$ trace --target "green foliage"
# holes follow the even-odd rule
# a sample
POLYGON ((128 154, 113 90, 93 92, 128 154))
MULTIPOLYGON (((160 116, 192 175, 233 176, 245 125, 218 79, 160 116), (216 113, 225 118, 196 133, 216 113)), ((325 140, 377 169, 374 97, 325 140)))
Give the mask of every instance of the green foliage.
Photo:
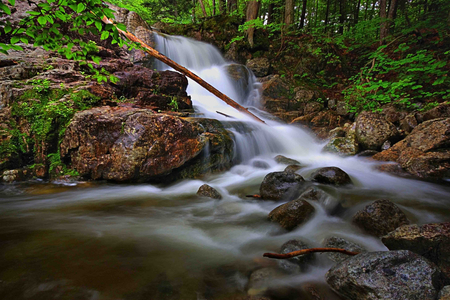
POLYGON ((407 51, 411 49, 406 43, 402 43, 389 55, 383 51, 388 47, 383 45, 370 55, 370 63, 365 66, 361 69, 361 73, 354 76, 350 79, 352 85, 345 92, 346 99, 351 106, 353 111, 368 110, 379 110, 382 105, 392 102, 400 106, 407 108, 420 108, 422 103, 433 102, 439 99, 448 99, 450 96, 450 79, 447 75, 448 71, 448 57, 449 51, 446 52, 446 57, 439 58, 431 51, 423 49, 416 51, 407 51))
POLYGON ((178 111, 179 109, 179 107, 176 97, 171 97, 171 102, 167 105, 172 108, 170 109, 173 111, 178 111))

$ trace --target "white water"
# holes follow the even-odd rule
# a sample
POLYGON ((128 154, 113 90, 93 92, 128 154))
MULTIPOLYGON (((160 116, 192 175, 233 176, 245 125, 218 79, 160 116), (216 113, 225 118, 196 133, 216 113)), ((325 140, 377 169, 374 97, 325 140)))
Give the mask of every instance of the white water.
MULTIPOLYGON (((241 162, 226 172, 200 180, 186 180, 165 188, 152 185, 110 185, 86 186, 82 183, 74 187, 38 184, 27 186, 0 186, 0 239, 5 241, 4 248, 0 247, 0 280, 15 282, 24 277, 37 282, 44 280, 69 280, 74 286, 92 289, 100 293, 100 299, 216 299, 227 293, 245 293, 248 276, 252 270, 274 263, 261 257, 264 252, 276 252, 282 244, 291 239, 301 239, 312 246, 322 246, 323 240, 332 236, 340 236, 364 246, 368 250, 386 250, 380 241, 362 232, 349 223, 353 214, 371 201, 385 197, 398 204, 413 223, 438 222, 448 220, 450 191, 444 187, 424 182, 397 178, 374 170, 375 163, 354 157, 343 158, 321 152, 322 145, 304 130, 275 121, 259 110, 259 90, 254 77, 249 78, 250 87, 241 91, 226 73, 228 64, 216 49, 209 45, 179 37, 164 38, 158 36, 159 51, 185 66, 236 101, 246 106, 253 106, 250 110, 266 121, 267 125, 260 124, 234 110, 191 81, 188 88, 196 110, 205 116, 222 120, 234 131, 236 152, 241 162), (302 226, 290 232, 283 232, 278 226, 267 221, 269 212, 282 203, 248 199, 244 195, 259 193, 259 185, 266 174, 286 168, 272 159, 279 154, 298 160, 306 167, 298 171, 306 180, 316 168, 335 165, 348 173, 355 184, 351 189, 317 185, 328 194, 330 204, 340 202, 346 211, 335 215, 330 214, 328 209, 313 202, 316 212, 312 219, 302 226), (223 195, 222 201, 196 197, 196 192, 203 182, 213 186, 223 195), (176 291, 175 296, 160 295, 161 278, 167 277, 176 291), (209 278, 212 269, 224 290, 215 290, 214 284, 205 283, 205 278, 209 278), (256 161, 263 161, 269 165, 268 169, 259 169, 252 164, 256 161), (236 118, 232 122, 216 110, 236 118), (217 274, 231 267, 231 271, 221 277, 217 274), (152 296, 145 297, 145 290, 152 296), (34 267, 36 260, 40 268, 34 267)), ((325 255, 320 255, 320 259, 305 272, 295 275, 287 275, 271 284, 278 286, 289 286, 297 288, 308 282, 324 283, 324 275, 332 264, 325 255)))

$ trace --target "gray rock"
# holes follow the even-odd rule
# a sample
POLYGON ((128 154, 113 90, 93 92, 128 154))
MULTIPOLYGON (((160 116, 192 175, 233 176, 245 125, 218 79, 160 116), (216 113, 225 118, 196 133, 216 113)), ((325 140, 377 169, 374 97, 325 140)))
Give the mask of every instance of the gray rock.
POLYGON ((411 132, 416 126, 417 128, 418 123, 414 114, 409 114, 411 115, 408 115, 403 119, 400 121, 400 128, 406 132, 411 132))
POLYGON ((207 197, 215 199, 222 199, 222 196, 217 190, 210 186, 206 184, 204 184, 198 189, 197 194, 197 195, 205 197, 207 197))
POLYGON ((371 157, 380 152, 376 151, 377 150, 365 150, 361 152, 356 156, 365 157, 371 157))
POLYGON ((253 160, 252 165, 253 167, 263 169, 267 169, 271 166, 266 162, 258 160, 254 161, 253 160))
POLYGON ((438 297, 437 299, 440 300, 450 300, 450 285, 446 285, 448 286, 443 287, 441 291, 439 292, 438 297))
POLYGON ((342 156, 351 156, 356 155, 359 151, 359 145, 355 139, 353 139, 345 137, 336 137, 334 138, 333 138, 324 146, 323 151, 325 152, 334 153, 338 154, 342 156))
MULTIPOLYGON (((315 258, 314 254, 309 254, 301 255, 291 258, 278 260, 278 264, 281 268, 289 273, 298 273, 305 270, 307 264, 312 262, 315 258)), ((312 248, 309 245, 300 240, 294 239, 295 240, 290 240, 282 245, 280 251, 281 254, 285 254, 291 252, 299 250, 312 248)))
POLYGON ((301 163, 296 160, 289 158, 286 157, 282 155, 278 155, 274 158, 276 162, 280 164, 291 165, 301 165, 299 164, 301 163))
POLYGON ((287 230, 291 230, 298 226, 302 224, 311 218, 315 211, 314 207, 305 200, 298 199, 289 202, 277 207, 269 213, 269 219, 278 223, 282 227, 287 230))
POLYGON ((302 168, 302 166, 298 165, 289 165, 285 168, 284 172, 289 172, 294 173, 302 168))
POLYGON ((316 170, 311 176, 311 180, 317 182, 325 184, 330 184, 339 186, 342 185, 352 184, 352 182, 348 174, 346 173, 341 169, 337 167, 327 167, 316 170))
POLYGON ((392 144, 392 142, 388 140, 386 141, 382 144, 381 149, 383 151, 388 149, 391 148, 392 144))
POLYGON ((246 64, 247 67, 252 70, 256 77, 263 77, 268 75, 270 70, 270 63, 268 59, 267 58, 259 57, 261 58, 256 58, 248 60, 246 64))
POLYGON ((357 212, 353 217, 352 222, 356 225, 370 234, 380 237, 390 232, 403 225, 409 224, 409 221, 406 216, 395 204, 390 201, 385 199, 377 200, 368 205, 362 210, 357 212))
POLYGON ((424 258, 410 251, 404 250, 399 251, 377 252, 368 252, 357 255, 343 261, 330 269, 326 275, 326 280, 333 290, 346 299, 364 300, 379 299, 397 299, 420 300, 428 300, 436 299, 439 291, 445 283, 441 272, 435 265, 424 258))
POLYGON ((329 137, 330 139, 338 137, 345 137, 346 133, 344 129, 345 128, 339 127, 336 128, 331 130, 329 134, 329 137))
POLYGON ((312 114, 310 113, 315 113, 320 111, 324 109, 323 104, 322 104, 318 102, 308 102, 305 107, 304 112, 305 115, 312 114))
MULTIPOLYGON (((348 251, 361 253, 362 252, 366 252, 366 250, 361 246, 355 243, 351 242, 339 237, 334 237, 334 236, 326 239, 324 246, 328 248, 339 248, 344 249, 348 251)), ((334 252, 330 252, 326 254, 329 258, 329 259, 335 262, 340 262, 350 257, 350 256, 342 253, 334 252)))
POLYGON ((301 187, 303 182, 305 181, 302 176, 294 173, 288 172, 273 172, 266 175, 261 184, 260 189, 260 194, 263 200, 280 200, 284 199, 288 200, 295 199, 298 194, 298 191, 301 187))
POLYGON ((360 145, 365 149, 375 150, 379 150, 384 142, 387 140, 395 140, 398 136, 398 132, 394 124, 386 120, 386 118, 380 114, 368 112, 363 112, 356 118, 356 133, 357 139, 360 145))
POLYGON ((251 273, 249 280, 247 293, 252 296, 261 295, 265 293, 270 287, 270 283, 274 280, 282 276, 281 272, 274 268, 263 268, 255 271, 251 273))
POLYGON ((425 224, 426 225, 419 226, 415 224, 411 225, 405 225, 400 227, 386 235, 382 239, 383 243, 391 250, 409 250, 423 256, 438 265, 445 274, 450 278, 450 222, 445 223, 425 224))
POLYGON ((336 105, 336 112, 338 115, 345 116, 349 114, 348 108, 346 102, 344 101, 338 101, 336 105))

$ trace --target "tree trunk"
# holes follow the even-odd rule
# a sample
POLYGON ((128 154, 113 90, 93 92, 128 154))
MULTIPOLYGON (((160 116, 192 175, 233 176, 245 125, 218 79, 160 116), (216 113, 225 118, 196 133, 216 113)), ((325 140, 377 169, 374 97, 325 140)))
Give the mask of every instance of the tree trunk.
POLYGON ((361 3, 361 0, 358 0, 358 3, 355 11, 354 18, 354 25, 356 25, 358 23, 359 19, 359 15, 361 3))
POLYGON ((294 20, 294 0, 286 0, 285 3, 285 21, 286 27, 288 27, 293 24, 294 20))
POLYGON ((212 15, 215 16, 216 14, 216 1, 214 0, 212 0, 212 15))
POLYGON ((397 12, 398 2, 397 0, 391 0, 391 2, 388 13, 388 31, 392 31, 394 21, 396 17, 397 12))
POLYGON ((388 28, 387 13, 386 9, 387 5, 387 0, 380 0, 380 16, 381 20, 380 33, 380 45, 383 44, 384 39, 388 36, 388 28))
POLYGON ((346 18, 346 0, 340 0, 340 14, 339 23, 340 21, 339 29, 339 33, 342 34, 343 34, 344 30, 344 25, 346 18))
MULTIPOLYGON (((331 0, 327 0, 326 10, 325 19, 325 28, 328 25, 329 19, 330 4, 331 0)), ((325 29, 326 31, 326 28, 325 29)))
POLYGON ((225 0, 218 0, 219 12, 221 14, 225 11, 225 7, 226 3, 225 0))
POLYGON ((207 15, 205 7, 203 0, 199 0, 200 5, 203 13, 203 15, 206 19, 207 15))
MULTIPOLYGON (((133 42, 139 43, 145 50, 148 54, 157 59, 190 78, 223 101, 237 110, 242 112, 250 116, 259 122, 266 123, 260 119, 245 108, 240 105, 224 94, 219 91, 201 78, 184 67, 173 61, 146 44, 132 34, 128 32, 123 31, 118 28, 116 29, 128 39, 133 42)), ((107 24, 115 24, 109 18, 103 17, 102 21, 107 24)))
POLYGON ((269 24, 273 23, 274 19, 274 15, 273 17, 274 11, 274 4, 272 3, 270 3, 268 7, 268 11, 267 24, 269 24))
MULTIPOLYGON (((258 17, 258 13, 260 4, 260 2, 252 0, 247 3, 246 17, 246 21, 254 20, 258 17)), ((254 45, 253 37, 255 28, 253 27, 252 27, 248 29, 246 33, 251 47, 255 46, 254 45)))
POLYGON ((303 28, 305 23, 306 12, 307 4, 307 0, 303 0, 302 11, 300 23, 300 28, 303 28))
POLYGON ((236 10, 237 10, 237 3, 238 5, 237 0, 228 0, 228 13, 230 13, 230 14, 236 10))

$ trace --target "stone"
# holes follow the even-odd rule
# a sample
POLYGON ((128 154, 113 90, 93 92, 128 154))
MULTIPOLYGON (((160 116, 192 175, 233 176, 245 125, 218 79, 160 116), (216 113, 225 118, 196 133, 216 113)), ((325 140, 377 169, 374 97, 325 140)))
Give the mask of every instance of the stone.
MULTIPOLYGON (((324 247, 331 248, 338 248, 353 252, 357 252, 361 253, 366 251, 363 247, 353 242, 347 240, 340 237, 333 236, 326 239, 324 243, 324 247)), ((349 255, 341 253, 335 252, 330 252, 328 253, 327 254, 328 258, 334 262, 338 263, 350 257, 349 255)))
POLYGON ((382 144, 381 149, 383 151, 388 149, 392 146, 392 142, 388 140, 386 141, 382 144))
POLYGON ((433 262, 450 278, 450 222, 427 224, 420 226, 415 224, 402 226, 382 237, 382 241, 389 250, 409 250, 423 256, 433 262))
POLYGON ((381 146, 386 140, 390 140, 395 141, 398 137, 398 132, 395 125, 385 119, 385 117, 379 114, 370 112, 363 112, 359 114, 356 120, 356 134, 358 142, 362 147, 363 149, 376 150, 380 150, 381 146))
POLYGON ((204 184, 198 189, 197 194, 197 195, 205 197, 207 197, 220 200, 221 198, 222 200, 222 196, 217 190, 210 186, 206 184, 204 184))
POLYGON ((289 158, 286 157, 282 155, 278 155, 274 158, 276 162, 280 164, 291 165, 301 165, 299 164, 301 163, 296 160, 289 158))
POLYGON ((450 300, 450 285, 446 285, 448 286, 444 286, 439 293, 438 296, 437 300, 450 300))
POLYGON ((377 160, 398 162, 404 170, 414 176, 422 178, 438 179, 445 178, 450 176, 450 152, 449 148, 450 142, 450 117, 443 119, 433 119, 420 124, 404 139, 395 144, 390 148, 375 155, 373 158, 377 160))
POLYGON ((345 137, 346 133, 344 129, 342 127, 338 127, 336 128, 331 130, 329 134, 329 137, 330 139, 340 137, 345 137))
POLYGON ((314 99, 316 96, 316 94, 314 90, 303 89, 302 87, 298 87, 294 89, 295 96, 294 100, 298 102, 302 102, 305 103, 314 100, 314 99))
POLYGON ((450 104, 446 103, 448 104, 442 104, 424 113, 423 114, 422 121, 426 121, 435 119, 440 118, 449 118, 450 116, 450 104))
POLYGON ((310 186, 299 195, 298 199, 314 201, 320 204, 324 208, 327 213, 334 214, 342 210, 342 206, 339 200, 335 197, 330 196, 330 195, 316 186, 310 186))
POLYGON ((406 132, 409 133, 416 127, 417 127, 418 123, 414 114, 410 114, 400 121, 400 128, 406 132))
POLYGON ((277 279, 283 276, 281 272, 274 268, 262 268, 252 272, 249 278, 247 294, 251 296, 261 295, 265 293, 269 288, 272 281, 277 279))
MULTIPOLYGON (((282 259, 278 260, 278 264, 280 268, 289 273, 299 273, 303 271, 307 268, 308 264, 315 260, 315 256, 311 253, 312 254, 306 254, 287 259, 282 259)), ((309 245, 302 241, 297 239, 293 239, 295 240, 290 240, 282 245, 279 252, 280 254, 284 254, 295 251, 300 250, 312 248, 309 245)))
POLYGON ((320 111, 323 110, 324 107, 323 104, 322 104, 318 102, 308 102, 305 107, 304 112, 305 115, 315 113, 320 111))
POLYGON ((358 157, 371 157, 375 155, 380 152, 375 150, 365 150, 357 154, 358 157))
POLYGON ((445 281, 442 274, 437 267, 426 259, 410 251, 404 250, 392 251, 368 252, 359 254, 342 261, 330 269, 326 274, 326 281, 334 291, 343 298, 353 300, 397 299, 420 300, 429 300, 436 299, 438 293, 444 285, 445 281))
POLYGON ((288 165, 284 170, 284 172, 290 172, 294 173, 299 170, 302 169, 302 166, 293 164, 294 165, 288 165))
POLYGON ((347 116, 349 113, 347 103, 344 101, 338 101, 336 105, 336 113, 341 116, 347 116))
POLYGON ((252 166, 256 168, 262 169, 266 169, 270 168, 270 166, 267 162, 259 160, 256 160, 252 162, 252 166))
POLYGON ((357 212, 352 219, 352 223, 372 235, 380 237, 390 232, 403 225, 409 224, 409 221, 406 216, 395 204, 388 200, 384 199, 380 199, 375 201, 368 205, 362 210, 357 212))
POLYGON ((355 139, 353 139, 345 137, 336 137, 334 138, 333 138, 326 144, 322 150, 324 152, 334 153, 339 155, 342 156, 352 156, 356 155, 359 151, 359 145, 355 139))
POLYGON ((61 145, 61 157, 71 167, 77 170, 84 178, 109 180, 117 182, 124 182, 171 181, 183 178, 197 178, 206 173, 230 167, 233 159, 233 142, 230 135, 219 121, 206 119, 181 118, 167 115, 156 114, 149 110, 129 107, 110 107, 106 106, 77 112, 65 132, 61 145), (210 155, 201 155, 207 149, 210 155))
POLYGON ((268 59, 263 57, 259 57, 261 58, 254 58, 247 61, 246 66, 251 70, 252 70, 256 77, 263 77, 268 75, 270 70, 270 63, 268 59))
POLYGON ((306 201, 301 199, 297 199, 299 200, 294 200, 277 207, 269 213, 269 219, 274 222, 276 222, 283 228, 289 231, 300 225, 304 223, 311 218, 315 211, 314 207, 306 201))
POLYGON ((348 174, 341 169, 337 167, 324 167, 326 168, 321 168, 317 170, 311 174, 311 180, 317 182, 325 184, 330 184, 338 186, 352 184, 352 182, 348 174))
POLYGON ((263 200, 288 200, 295 199, 297 191, 301 187, 305 180, 302 176, 294 173, 288 172, 273 172, 266 175, 261 184, 260 189, 260 194, 263 200))

